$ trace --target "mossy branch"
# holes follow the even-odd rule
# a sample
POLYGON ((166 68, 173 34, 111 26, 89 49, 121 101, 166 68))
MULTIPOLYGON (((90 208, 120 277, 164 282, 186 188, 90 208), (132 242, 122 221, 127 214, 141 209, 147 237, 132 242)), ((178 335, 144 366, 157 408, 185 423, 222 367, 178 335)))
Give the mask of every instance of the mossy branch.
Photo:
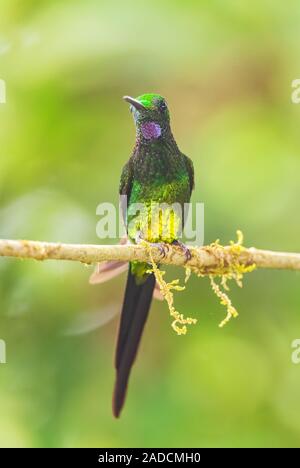
POLYGON ((207 246, 201 247, 190 247, 191 258, 187 260, 181 247, 168 245, 162 257, 161 250, 144 241, 138 245, 127 244, 119 245, 104 245, 70 244, 17 240, 0 240, 0 256, 6 257, 29 258, 40 260, 66 260, 77 261, 87 264, 100 263, 106 261, 119 261, 123 262, 138 261, 149 263, 149 272, 153 272, 162 294, 168 305, 169 311, 172 318, 172 327, 179 336, 187 333, 187 325, 195 324, 198 320, 185 316, 177 311, 174 305, 173 290, 178 291, 184 290, 186 286, 180 286, 178 278, 168 283, 164 280, 165 271, 158 268, 157 264, 167 264, 185 267, 186 272, 185 284, 192 272, 200 277, 208 275, 211 287, 222 305, 226 307, 227 314, 218 326, 222 327, 233 317, 237 317, 238 313, 227 293, 229 289, 227 282, 233 280, 241 287, 244 274, 252 271, 257 268, 285 269, 290 270, 300 270, 300 253, 275 252, 253 248, 244 248, 243 243, 243 235, 241 231, 237 231, 237 241, 227 246, 223 246, 217 241, 207 246), (215 281, 218 277, 220 280, 219 284, 215 281))
MULTIPOLYGON (((224 247, 215 243, 208 246, 190 248, 192 256, 187 262, 184 254, 178 246, 171 246, 162 259, 159 249, 153 248, 152 253, 153 260, 158 263, 187 267, 204 275, 217 274, 227 274, 233 265, 238 264, 245 267, 250 267, 254 265, 258 268, 296 270, 300 270, 300 253, 294 253, 278 252, 240 246, 236 248, 237 244, 225 246, 224 247)), ((91 264, 109 260, 124 261, 149 261, 149 251, 144 245, 104 245, 82 244, 72 244, 19 240, 0 240, 0 256, 5 257, 29 258, 37 260, 63 260, 78 261, 85 264, 91 264)))

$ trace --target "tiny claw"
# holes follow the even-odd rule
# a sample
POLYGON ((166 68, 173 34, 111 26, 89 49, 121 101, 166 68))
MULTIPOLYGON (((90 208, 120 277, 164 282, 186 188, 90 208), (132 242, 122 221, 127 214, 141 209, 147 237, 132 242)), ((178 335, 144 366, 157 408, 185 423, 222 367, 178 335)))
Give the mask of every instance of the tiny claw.
POLYGON ((162 258, 165 258, 166 255, 169 249, 169 248, 166 244, 160 243, 150 243, 151 246, 158 249, 162 258))
POLYGON ((192 255, 190 249, 184 244, 178 240, 175 240, 171 243, 174 245, 179 247, 183 252, 185 256, 186 262, 190 260, 192 257, 192 255))
POLYGON ((144 240, 140 231, 138 231, 135 237, 135 243, 137 244, 141 244, 144 240))
POLYGON ((169 245, 161 242, 150 242, 144 239, 140 231, 139 231, 136 236, 135 239, 136 244, 140 244, 145 243, 149 245, 150 247, 157 248, 159 251, 162 258, 164 258, 169 250, 169 245))

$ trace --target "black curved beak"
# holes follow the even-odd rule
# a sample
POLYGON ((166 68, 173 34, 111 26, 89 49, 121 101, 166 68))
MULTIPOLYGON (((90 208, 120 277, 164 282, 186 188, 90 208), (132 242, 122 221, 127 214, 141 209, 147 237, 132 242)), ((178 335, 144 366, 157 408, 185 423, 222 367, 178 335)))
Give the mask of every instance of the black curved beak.
POLYGON ((123 99, 127 102, 131 104, 133 106, 138 110, 144 110, 145 108, 139 101, 129 96, 124 96, 123 99))

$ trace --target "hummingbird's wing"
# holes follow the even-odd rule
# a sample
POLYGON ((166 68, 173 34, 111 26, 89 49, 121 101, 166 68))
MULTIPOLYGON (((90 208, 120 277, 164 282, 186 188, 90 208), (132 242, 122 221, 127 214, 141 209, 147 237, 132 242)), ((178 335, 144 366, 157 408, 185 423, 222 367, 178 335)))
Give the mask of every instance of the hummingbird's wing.
POLYGON ((134 177, 133 171, 132 162, 130 158, 127 163, 124 165, 121 176, 119 188, 119 194, 120 196, 126 196, 126 200, 122 197, 121 198, 121 205, 122 215, 125 226, 126 228, 127 226, 127 221, 126 214, 132 188, 133 180, 133 175, 134 177))
MULTIPOLYGON (((181 153, 184 160, 185 167, 188 174, 189 179, 190 197, 194 187, 194 170, 193 163, 191 159, 185 155, 181 153)), ((184 214, 182 228, 183 230, 185 223, 186 225, 187 218, 189 211, 189 210, 185 208, 184 210, 184 214)))
POLYGON ((186 169, 188 173, 190 185, 190 194, 191 194, 194 188, 194 168, 193 163, 191 159, 185 155, 183 155, 186 168, 186 169))
MULTIPOLYGON (((127 270, 127 262, 115 261, 106 261, 99 263, 97 263, 94 271, 89 279, 89 284, 98 284, 103 283, 117 276, 123 272, 127 270)), ((127 236, 123 236, 118 243, 121 245, 125 245, 128 241, 127 236)))
POLYGON ((108 281, 119 275, 127 270, 128 266, 128 262, 116 261, 105 261, 97 264, 94 271, 89 279, 89 283, 93 285, 96 284, 100 284, 108 281))
MULTIPOLYGON (((119 275, 128 270, 128 262, 110 261, 105 261, 96 265, 95 270, 92 274, 89 279, 89 283, 93 285, 96 284, 100 284, 109 281, 119 275)), ((165 300, 161 292, 159 284, 156 282, 153 294, 153 298, 161 301, 165 300)))

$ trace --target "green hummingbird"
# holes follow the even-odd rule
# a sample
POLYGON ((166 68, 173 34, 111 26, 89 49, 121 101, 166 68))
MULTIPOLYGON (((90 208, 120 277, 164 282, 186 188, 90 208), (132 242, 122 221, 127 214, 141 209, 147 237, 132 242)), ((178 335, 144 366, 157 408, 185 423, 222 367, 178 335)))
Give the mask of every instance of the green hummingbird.
MULTIPOLYGON (((171 131, 169 111, 165 99, 158 94, 144 94, 136 98, 126 96, 122 98, 129 103, 136 127, 136 142, 131 156, 123 168, 120 181, 119 194, 125 196, 126 202, 123 208, 123 216, 129 240, 135 244, 142 240, 159 247, 163 256, 168 244, 175 244, 184 250, 186 257, 190 258, 190 253, 187 247, 178 240, 183 224, 182 217, 173 205, 183 208, 189 201, 194 185, 194 171, 192 161, 179 150, 171 131), (159 213, 155 215, 154 206, 159 206, 159 213)), ((116 378, 113 399, 113 413, 115 417, 119 416, 124 404, 129 376, 133 365, 149 310, 155 285, 155 278, 153 273, 149 273, 149 265, 141 262, 130 262, 126 287, 119 328, 115 358, 116 378)))

